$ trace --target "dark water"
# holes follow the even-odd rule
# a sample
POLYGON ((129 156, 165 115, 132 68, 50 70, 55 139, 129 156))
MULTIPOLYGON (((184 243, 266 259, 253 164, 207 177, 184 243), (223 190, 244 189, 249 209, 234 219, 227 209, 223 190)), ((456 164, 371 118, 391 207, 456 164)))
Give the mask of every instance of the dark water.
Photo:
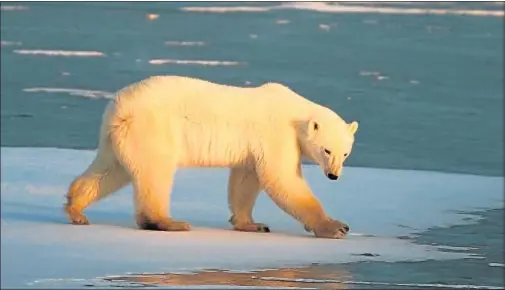
MULTIPOLYGON (((91 100, 66 94, 26 93, 22 89, 35 87, 74 88, 113 92, 130 83, 154 74, 176 74, 200 77, 219 82, 242 85, 248 80, 253 86, 268 81, 282 81, 304 96, 331 107, 348 120, 359 120, 361 124, 355 151, 348 165, 421 169, 494 175, 503 175, 502 130, 503 82, 503 17, 365 14, 339 14, 294 10, 277 10, 253 13, 191 13, 178 10, 184 3, 30 3, 28 10, 1 12, 1 40, 21 42, 22 46, 2 46, 1 57, 2 146, 40 146, 86 148, 95 148, 98 125, 106 100, 91 100), (105 57, 73 57, 13 54, 14 49, 87 50, 103 52, 105 57), (146 61, 159 58, 194 60, 227 60, 248 63, 240 66, 152 65, 146 61), (206 46, 165 46, 165 41, 204 41, 206 46), (378 80, 375 76, 363 76, 359 73, 376 72, 389 79, 378 80), (146 20, 146 13, 157 13, 160 17, 155 21, 146 20), (282 18, 292 22, 284 25, 276 24, 282 18), (320 24, 331 25, 328 31, 319 28, 320 24)), ((481 4, 485 8, 496 9, 497 5, 481 4)))
MULTIPOLYGON (((1 12, 1 146, 52 147, 86 149, 95 148, 101 114, 108 100, 54 92, 28 92, 22 90, 37 88, 62 88, 113 92, 130 83, 154 74, 174 74, 192 76, 235 85, 258 85, 268 81, 282 82, 306 97, 328 106, 350 121, 359 119, 360 127, 355 148, 348 162, 348 166, 415 169, 497 176, 503 176, 503 16, 418 15, 367 13, 325 13, 302 10, 273 10, 260 12, 212 13, 183 12, 179 8, 185 6, 274 6, 278 3, 82 3, 2 3, 2 5, 22 5, 29 9, 1 12), (56 56, 19 54, 14 50, 59 50, 96 51, 105 54, 99 57, 56 56), (150 59, 234 61, 239 65, 219 65, 149 64, 150 59), (166 41, 196 41, 205 43, 200 46, 168 46, 166 41), (147 13, 156 13, 160 17, 152 21, 145 18, 147 13)), ((503 209, 481 214, 486 218, 477 225, 438 229, 423 233, 419 239, 435 243, 474 245, 485 259, 458 262, 386 263, 360 263, 345 266, 357 280, 412 281, 430 283, 438 281, 455 284, 503 285, 502 267, 491 268, 487 264, 491 261, 503 264, 503 209)), ((400 3, 393 7, 407 8, 418 7, 501 10, 502 6, 486 3, 419 3, 411 6, 400 3)))
POLYGON ((471 247, 476 248, 475 252, 484 259, 467 259, 460 261, 434 261, 387 263, 380 262, 351 264, 344 267, 350 272, 355 273, 354 280, 366 280, 376 276, 376 282, 410 283, 415 280, 418 284, 485 285, 504 286, 503 267, 490 267, 489 263, 499 263, 504 264, 504 229, 504 211, 502 209, 479 213, 484 219, 475 225, 455 226, 448 228, 436 228, 429 230, 415 240, 420 243, 438 245, 442 244, 458 247, 471 247))

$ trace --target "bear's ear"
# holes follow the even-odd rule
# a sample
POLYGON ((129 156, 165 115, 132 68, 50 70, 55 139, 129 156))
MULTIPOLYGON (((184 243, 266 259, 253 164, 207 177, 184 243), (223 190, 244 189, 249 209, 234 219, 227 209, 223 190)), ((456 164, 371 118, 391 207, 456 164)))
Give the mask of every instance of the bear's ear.
POLYGON ((355 134, 358 129, 359 125, 358 127, 358 122, 356 121, 354 121, 350 123, 349 126, 349 131, 353 134, 355 134))
POLYGON ((320 128, 320 126, 317 121, 314 120, 310 120, 308 123, 307 129, 307 133, 309 137, 313 136, 320 128))

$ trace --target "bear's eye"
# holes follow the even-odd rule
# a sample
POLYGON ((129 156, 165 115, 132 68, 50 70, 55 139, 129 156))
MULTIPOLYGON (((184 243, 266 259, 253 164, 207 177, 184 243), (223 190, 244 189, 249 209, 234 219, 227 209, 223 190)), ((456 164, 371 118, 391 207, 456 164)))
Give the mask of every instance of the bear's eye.
POLYGON ((331 151, 327 149, 324 149, 324 152, 329 155, 331 155, 331 151))
POLYGON ((345 152, 344 157, 347 157, 348 155, 348 153, 346 153, 345 152))

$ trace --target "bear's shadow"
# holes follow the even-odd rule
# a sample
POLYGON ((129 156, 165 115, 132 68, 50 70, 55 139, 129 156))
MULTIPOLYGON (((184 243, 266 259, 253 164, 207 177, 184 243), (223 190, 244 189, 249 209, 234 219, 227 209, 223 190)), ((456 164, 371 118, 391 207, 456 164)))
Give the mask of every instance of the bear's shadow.
MULTIPOLYGON (((70 225, 64 212, 63 208, 59 209, 53 206, 35 205, 29 205, 18 202, 3 202, 2 209, 2 220, 7 222, 12 221, 18 221, 35 223, 40 224, 51 224, 70 225)), ((91 209, 86 213, 91 225, 96 225, 117 227, 128 228, 138 230, 134 220, 133 214, 129 214, 125 212, 116 212, 104 211, 96 209, 91 209)), ((230 224, 226 220, 220 221, 212 221, 200 219, 187 219, 186 221, 190 222, 194 228, 201 229, 221 230, 229 232, 235 232, 238 234, 247 234, 244 232, 237 232, 232 229, 230 224)), ((272 233, 253 233, 257 234, 274 235, 278 236, 303 238, 311 238, 310 234, 291 230, 271 228, 272 233)))
MULTIPOLYGON (((18 202, 2 202, 2 220, 7 221, 18 221, 38 223, 70 224, 69 223, 63 209, 63 205, 61 208, 54 208, 54 206, 34 205, 29 205, 18 202)), ((109 212, 90 209, 86 215, 92 219, 92 224, 110 225, 133 228, 136 226, 131 221, 132 217, 125 213, 119 212, 109 212)))

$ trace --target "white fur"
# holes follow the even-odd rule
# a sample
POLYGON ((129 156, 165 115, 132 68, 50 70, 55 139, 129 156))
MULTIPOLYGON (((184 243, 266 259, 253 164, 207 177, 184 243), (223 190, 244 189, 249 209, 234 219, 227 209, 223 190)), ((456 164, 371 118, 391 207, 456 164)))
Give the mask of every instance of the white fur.
POLYGON ((173 183, 173 175, 177 167, 231 167, 229 187, 229 202, 232 215, 231 222, 237 230, 253 224, 252 211, 257 195, 263 188, 278 206, 301 222, 309 229, 315 229, 330 220, 302 177, 301 160, 306 157, 320 165, 325 174, 340 175, 346 152, 350 154, 358 126, 356 122, 348 124, 331 110, 306 99, 281 84, 270 83, 254 88, 245 88, 223 85, 197 79, 173 76, 155 76, 124 88, 108 106, 103 117, 98 154, 90 168, 73 182, 69 190, 67 210, 73 220, 92 202, 119 189, 132 180, 135 192, 135 202, 138 222, 142 223, 146 219, 153 222, 169 219, 170 194, 173 183), (330 150, 331 154, 324 153, 324 149, 330 150))

